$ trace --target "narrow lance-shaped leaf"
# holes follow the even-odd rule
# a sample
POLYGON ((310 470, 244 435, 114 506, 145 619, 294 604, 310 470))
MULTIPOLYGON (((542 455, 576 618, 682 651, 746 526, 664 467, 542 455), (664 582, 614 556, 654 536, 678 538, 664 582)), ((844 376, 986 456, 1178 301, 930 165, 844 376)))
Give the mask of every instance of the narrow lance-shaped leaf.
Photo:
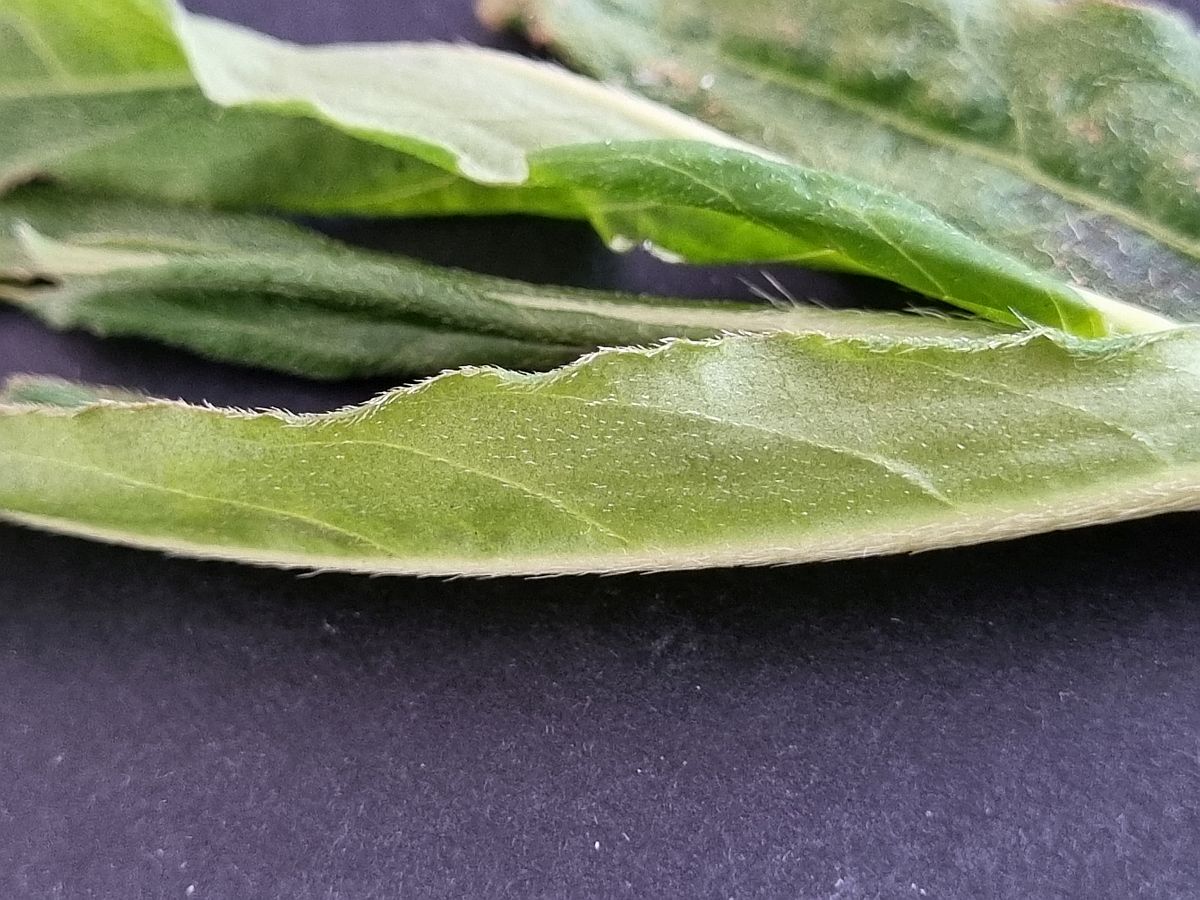
POLYGON ((661 100, 802 164, 886 189, 919 202, 978 239, 1019 257, 1037 270, 1107 296, 1138 304, 1182 320, 1200 321, 1200 38, 1185 17, 1149 6, 1089 0, 1067 3, 1044 0, 819 0, 651 0, 635 3, 600 0, 480 0, 480 11, 493 24, 518 24, 589 72, 661 100))
POLYGON ((841 314, 810 306, 770 306, 642 298, 605 292, 534 286, 352 249, 276 220, 244 214, 224 214, 75 195, 49 186, 29 186, 0 199, 0 296, 56 327, 80 327, 102 335, 129 335, 158 339, 220 359, 318 377, 427 373, 456 366, 486 363, 524 368, 544 368, 566 363, 597 347, 651 343, 666 336, 705 337, 728 331, 816 330, 838 335, 895 334, 984 334, 996 329, 979 321, 915 322, 913 316, 841 314))
POLYGON ((0 112, 15 126, 0 138, 0 185, 43 173, 76 187, 220 206, 273 206, 289 210, 394 213, 526 211, 591 219, 615 245, 642 239, 692 261, 780 261, 873 274, 1008 324, 1032 320, 1086 335, 1161 327, 1164 320, 1098 297, 1080 295, 1071 285, 957 229, 912 200, 844 176, 776 161, 724 134, 662 107, 542 64, 475 48, 402 44, 302 48, 173 8, 177 39, 167 26, 170 9, 147 0, 99 0, 85 5, 0 0, 0 33, 26 55, 0 75, 0 112), (141 10, 147 32, 160 25, 145 53, 117 52, 108 20, 131 3, 141 10), (209 101, 235 106, 222 112, 209 101))
POLYGON ((482 574, 646 570, 746 563, 774 563, 926 549, 1200 507, 1200 331, 1184 328, 1154 336, 1085 342, 1036 333, 980 339, 852 340, 809 334, 758 335, 602 353, 559 371, 530 376, 490 369, 449 374, 342 412, 315 416, 234 412, 161 401, 137 402, 23 381, 0 407, 0 518, 77 535, 188 554, 278 565, 397 573, 482 574))

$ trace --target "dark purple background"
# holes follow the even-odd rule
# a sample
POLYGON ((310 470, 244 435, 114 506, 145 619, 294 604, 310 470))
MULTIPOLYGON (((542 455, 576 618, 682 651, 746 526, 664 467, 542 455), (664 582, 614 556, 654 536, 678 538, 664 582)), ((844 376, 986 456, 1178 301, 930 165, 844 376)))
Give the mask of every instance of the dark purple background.
MULTIPOLYGON (((1087 897, 1195 897, 1200 891, 1200 579, 1195 557, 1198 517, 1174 517, 924 556, 778 569, 632 577, 447 582, 326 576, 310 578, 221 564, 191 562, 0 527, 0 897, 196 898, 589 897, 1087 897)), ((334 230, 361 241, 525 277, 692 293, 740 292, 731 273, 671 271, 643 259, 614 260, 580 227, 512 219, 498 223, 341 224, 334 230)), ((9 311, 0 313, 0 371, 48 371, 220 402, 317 408, 364 397, 371 384, 323 386, 206 363, 146 344, 54 335, 9 311)), ((492 43, 459 0, 206 0, 192 5, 301 40, 456 37, 492 43)), ((874 283, 786 274, 799 293, 878 297, 874 283)))

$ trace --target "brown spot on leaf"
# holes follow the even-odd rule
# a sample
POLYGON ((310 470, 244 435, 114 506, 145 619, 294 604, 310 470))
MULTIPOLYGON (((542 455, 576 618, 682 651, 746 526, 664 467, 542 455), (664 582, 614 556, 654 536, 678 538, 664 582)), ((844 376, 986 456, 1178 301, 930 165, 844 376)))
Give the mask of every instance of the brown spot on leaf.
POLYGON ((1092 145, 1096 145, 1102 142, 1104 138, 1104 130, 1092 119, 1077 119, 1068 123, 1067 127, 1070 134, 1083 140, 1092 145))

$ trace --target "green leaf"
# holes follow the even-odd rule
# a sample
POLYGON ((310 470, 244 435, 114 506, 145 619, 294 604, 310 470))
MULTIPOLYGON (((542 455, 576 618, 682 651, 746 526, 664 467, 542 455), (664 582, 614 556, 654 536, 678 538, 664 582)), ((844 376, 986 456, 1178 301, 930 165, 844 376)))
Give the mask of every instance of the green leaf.
MULTIPOLYGON (((1004 323, 1040 322, 1085 336, 1162 327, 1165 320, 1101 297, 1083 296, 1061 277, 1051 276, 962 232, 911 200, 839 174, 783 163, 668 109, 539 63, 476 48, 402 44, 303 48, 172 8, 179 41, 191 68, 145 68, 112 58, 110 19, 135 0, 96 0, 74 10, 67 39, 56 7, 0 0, 0 41, 26 47, 32 60, 0 83, 0 114, 13 125, 0 139, 0 185, 43 174, 74 187, 206 205, 393 214, 525 211, 590 219, 617 246, 648 240, 663 252, 698 261, 784 261, 877 275, 1004 323), (93 81, 62 74, 87 68, 69 56, 90 45, 77 36, 94 35, 106 75, 93 81), (222 111, 212 101, 237 105, 222 111)), ((165 26, 152 45, 173 39, 165 26)))
POLYGON ((968 234, 1051 277, 1182 320, 1200 321, 1200 37, 1182 16, 1159 9, 1091 0, 1067 3, 1026 0, 752 0, 735 4, 714 0, 481 0, 481 13, 494 24, 518 24, 589 72, 658 99, 804 165, 900 194, 927 207, 968 234))
POLYGON ((312 416, 238 412, 149 400, 136 402, 69 392, 65 407, 31 404, 28 380, 0 405, 0 517, 37 527, 184 554, 308 568, 431 574, 563 573, 775 563, 909 551, 995 539, 1200 506, 1200 329, 1183 328, 1153 336, 1085 342, 1045 333, 959 339, 855 340, 811 334, 759 335, 605 352, 549 374, 521 375, 490 368, 449 374, 341 412, 312 416))
POLYGON ((76 195, 38 184, 0 198, 0 296, 57 328, 82 328, 98 334, 147 337, 188 348, 214 358, 324 378, 388 374, 423 374, 449 367, 486 363, 523 368, 545 368, 566 363, 599 346, 646 344, 668 336, 706 337, 727 331, 815 330, 833 334, 985 334, 996 329, 975 320, 919 320, 909 315, 838 313, 810 306, 765 307, 760 305, 656 299, 528 284, 435 267, 402 258, 355 250, 276 220, 244 214, 225 214, 76 195))

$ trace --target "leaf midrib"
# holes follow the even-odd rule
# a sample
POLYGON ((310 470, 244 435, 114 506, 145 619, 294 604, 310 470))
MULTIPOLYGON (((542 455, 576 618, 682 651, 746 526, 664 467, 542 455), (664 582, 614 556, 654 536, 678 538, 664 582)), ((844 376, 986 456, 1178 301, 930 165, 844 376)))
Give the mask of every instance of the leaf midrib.
MULTIPOLYGON (((904 460, 857 449, 841 444, 825 442, 792 432, 775 429, 759 424, 725 416, 712 415, 682 407, 678 408, 614 397, 592 399, 558 392, 520 393, 515 395, 526 401, 536 398, 542 400, 563 401, 591 408, 614 408, 636 413, 647 412, 730 428, 736 431, 748 431, 820 451, 847 456, 885 472, 887 476, 896 477, 915 487, 927 498, 949 508, 956 508, 956 504, 938 489, 928 474, 904 460)), ((445 398, 437 402, 464 402, 463 398, 445 398)))

